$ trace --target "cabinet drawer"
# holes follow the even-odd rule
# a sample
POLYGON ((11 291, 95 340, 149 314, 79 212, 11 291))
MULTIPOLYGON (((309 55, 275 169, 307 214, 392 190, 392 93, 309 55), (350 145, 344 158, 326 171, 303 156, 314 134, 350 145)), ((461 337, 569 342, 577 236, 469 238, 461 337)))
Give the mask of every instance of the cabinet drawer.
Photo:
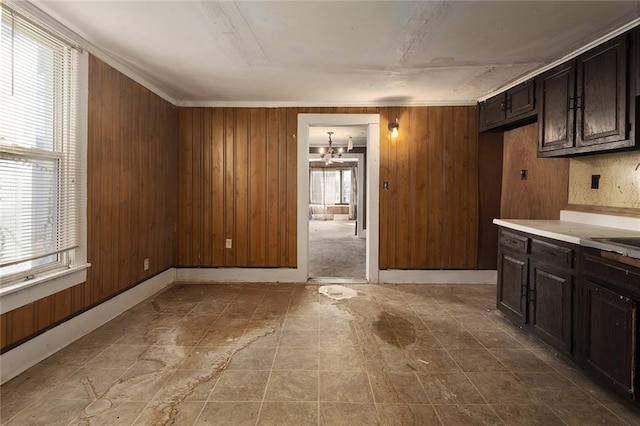
POLYGON ((525 236, 520 235, 504 230, 500 230, 499 242, 500 246, 517 253, 528 253, 529 243, 529 239, 525 236))
POLYGON ((640 299, 640 272, 637 271, 623 264, 606 261, 600 257, 585 253, 584 258, 583 272, 587 277, 606 284, 606 286, 618 289, 623 295, 637 300, 640 299))
POLYGON ((533 239, 531 241, 531 255, 537 260, 545 261, 555 266, 570 268, 573 268, 574 251, 573 249, 546 242, 533 239))

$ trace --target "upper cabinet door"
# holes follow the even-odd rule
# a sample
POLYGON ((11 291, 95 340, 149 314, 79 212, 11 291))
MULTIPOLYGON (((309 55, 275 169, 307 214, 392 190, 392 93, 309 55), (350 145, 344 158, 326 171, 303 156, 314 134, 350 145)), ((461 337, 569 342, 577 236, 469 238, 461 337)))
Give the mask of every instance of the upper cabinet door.
POLYGON ((552 151, 574 147, 574 119, 575 91, 575 62, 571 61, 554 68, 538 76, 536 81, 537 91, 539 134, 539 152, 552 151))
POLYGON ((493 97, 486 100, 484 104, 484 128, 490 129, 491 128, 502 123, 505 119, 506 115, 506 109, 505 94, 503 93, 493 97))
POLYGON ((611 41, 595 48, 580 56, 577 61, 576 132, 576 148, 627 140, 627 37, 619 37, 611 41))
POLYGON ((507 90, 506 95, 506 118, 508 119, 532 112, 535 108, 535 103, 534 82, 531 80, 529 81, 507 90))

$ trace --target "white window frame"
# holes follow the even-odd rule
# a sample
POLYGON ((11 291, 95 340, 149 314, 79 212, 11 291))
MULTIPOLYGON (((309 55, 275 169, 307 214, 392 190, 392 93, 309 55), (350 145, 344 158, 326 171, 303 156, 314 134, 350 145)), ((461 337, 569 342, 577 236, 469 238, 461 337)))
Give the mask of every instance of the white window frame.
MULTIPOLYGON (((88 107, 88 54, 80 51, 78 58, 76 121, 76 159, 80 172, 80 184, 77 190, 79 208, 78 233, 78 247, 67 251, 61 256, 62 260, 54 264, 58 267, 35 269, 26 281, 24 278, 14 281, 1 282, 4 278, 0 276, 0 313, 4 313, 38 300, 86 281, 86 270, 89 265, 87 261, 87 223, 86 219, 87 197, 87 139, 88 131, 87 127, 88 107)), ((66 30, 60 24, 48 22, 44 23, 29 13, 22 10, 16 2, 10 2, 9 7, 38 26, 58 36, 66 30), (60 28, 53 28, 58 24, 60 28)), ((76 44, 63 37, 59 37, 74 48, 76 44)), ((5 278, 11 280, 11 276, 5 278)))

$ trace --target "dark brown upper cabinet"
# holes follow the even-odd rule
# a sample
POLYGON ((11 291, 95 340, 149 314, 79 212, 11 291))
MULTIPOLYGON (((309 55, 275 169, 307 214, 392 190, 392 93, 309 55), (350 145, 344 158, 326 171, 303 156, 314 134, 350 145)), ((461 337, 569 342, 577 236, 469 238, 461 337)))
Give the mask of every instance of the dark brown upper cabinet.
POLYGON ((535 121, 536 112, 535 107, 535 101, 534 80, 529 80, 514 87, 498 95, 494 96, 479 104, 479 123, 480 131, 491 130, 502 130, 506 129, 530 122, 535 121))
POLYGON ((631 75, 635 75, 635 66, 633 74, 629 71, 629 35, 625 34, 584 53, 573 60, 558 66, 542 74, 537 77, 537 95, 539 119, 539 140, 538 153, 539 157, 577 155, 587 153, 634 147, 635 143, 633 128, 635 109, 635 99, 629 87, 631 75))

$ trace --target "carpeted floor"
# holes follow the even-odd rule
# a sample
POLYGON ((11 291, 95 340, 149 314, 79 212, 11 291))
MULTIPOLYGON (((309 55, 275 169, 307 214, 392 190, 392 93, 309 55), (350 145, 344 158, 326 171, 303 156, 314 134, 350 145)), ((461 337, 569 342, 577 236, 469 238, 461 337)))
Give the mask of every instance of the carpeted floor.
POLYGON ((355 222, 342 220, 326 221, 319 221, 315 220, 309 222, 309 277, 314 278, 332 277, 349 278, 365 278, 366 244, 366 239, 355 236, 355 222))

